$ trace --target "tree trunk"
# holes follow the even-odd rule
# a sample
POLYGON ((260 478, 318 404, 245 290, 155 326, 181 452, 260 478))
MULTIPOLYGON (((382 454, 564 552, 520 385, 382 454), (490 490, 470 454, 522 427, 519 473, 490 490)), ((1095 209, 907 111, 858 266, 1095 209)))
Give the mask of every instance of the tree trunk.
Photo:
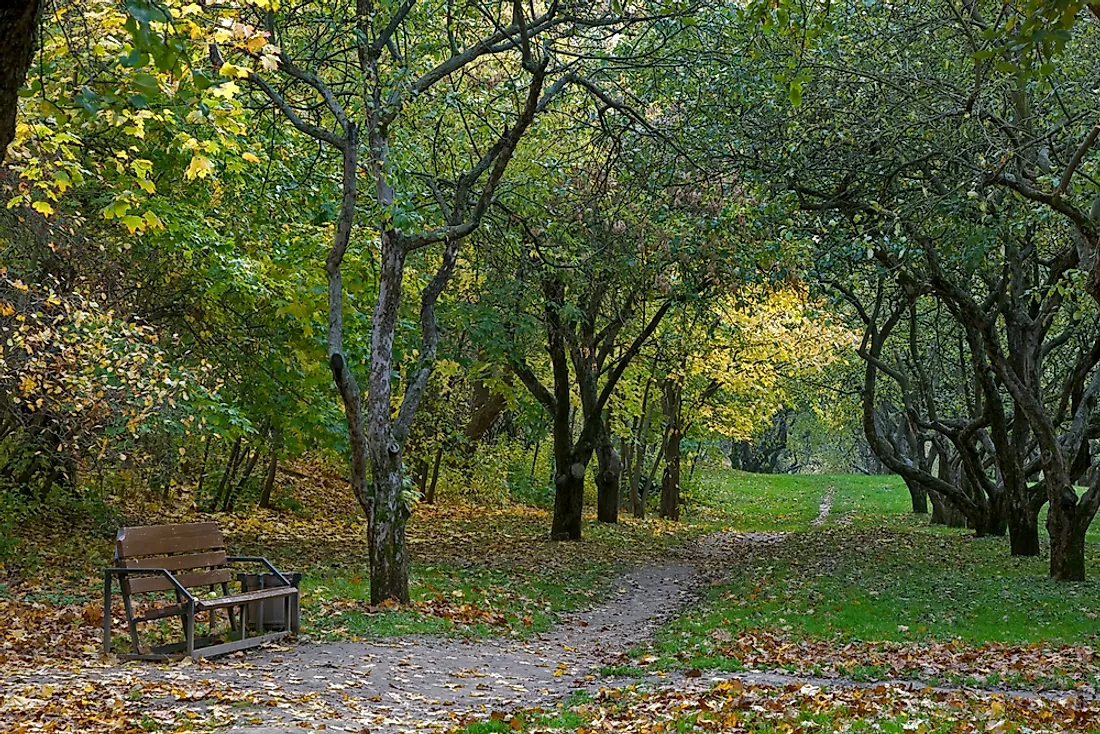
POLYGON ((482 380, 475 380, 473 384, 470 417, 462 433, 467 440, 466 445, 472 448, 481 437, 486 434, 506 407, 506 401, 503 395, 492 393, 482 380))
POLYGON ((535 442, 534 450, 530 473, 530 478, 532 482, 535 480, 540 450, 542 441, 540 439, 535 442))
MULTIPOLYGON (((1047 519, 1047 525, 1051 546, 1050 575, 1052 579, 1060 581, 1085 581, 1085 536, 1096 510, 1086 504, 1089 494, 1086 498, 1086 502, 1079 502, 1076 491, 1067 477, 1060 487, 1049 487, 1050 502, 1047 519)), ((1050 482, 1053 478, 1047 474, 1046 481, 1050 482)))
POLYGON ((600 434, 596 451, 597 463, 596 483, 597 489, 597 518, 599 522, 615 524, 618 519, 620 482, 622 469, 621 461, 611 442, 608 421, 604 421, 600 434))
POLYGON ((203 486, 206 478, 210 449, 211 439, 208 435, 204 441, 204 449, 202 463, 198 481, 194 496, 194 503, 197 509, 199 498, 201 498, 203 486))
POLYGON ((440 468, 444 450, 443 444, 441 442, 434 459, 430 480, 426 489, 424 499, 427 504, 435 504, 436 491, 440 468))
POLYGON ((18 105, 18 93, 26 79, 26 74, 31 63, 41 7, 39 0, 10 0, 0 4, 0 38, 4 39, 0 46, 0 164, 4 163, 7 148, 14 138, 18 105))
POLYGON ((211 504, 211 511, 216 511, 221 499, 231 485, 231 481, 239 462, 242 438, 238 437, 235 442, 228 459, 226 468, 223 473, 211 504))
POLYGON ((671 377, 665 380, 662 404, 668 425, 668 436, 665 446, 665 469, 663 474, 660 513, 662 517, 678 521, 680 517, 680 495, 681 429, 680 421, 682 386, 671 377))
POLYGON ((933 509, 930 518, 930 524, 939 524, 954 528, 966 528, 968 524, 966 516, 946 498, 937 492, 930 491, 929 496, 933 509))
POLYGON ((690 464, 689 473, 689 482, 692 481, 699 457, 702 452, 702 447, 700 444, 696 449, 692 456, 690 464))
POLYGON ((654 407, 649 398, 652 379, 651 377, 643 394, 642 411, 642 420, 638 431, 635 437, 635 442, 637 446, 633 471, 630 477, 630 498, 633 517, 640 519, 645 519, 645 505, 643 493, 640 485, 648 452, 647 439, 652 422, 654 407))
POLYGON ((1083 581, 1085 577, 1085 534, 1089 524, 1078 522, 1077 504, 1069 502, 1052 503, 1048 513, 1047 527, 1051 543, 1050 575, 1052 579, 1060 581, 1083 581))
POLYGON ((378 604, 390 598, 405 604, 409 603, 408 580, 409 561, 405 540, 405 529, 408 513, 403 500, 403 477, 400 452, 387 452, 382 461, 377 454, 372 454, 371 477, 374 496, 373 516, 368 528, 369 551, 371 570, 371 604, 378 604))
POLYGON ((278 468, 278 462, 279 446, 277 441, 272 445, 272 451, 269 462, 265 480, 259 501, 259 507, 267 509, 270 508, 271 497, 278 468))
POLYGON ((1032 557, 1040 555, 1040 541, 1038 527, 1038 512, 1029 501, 1021 503, 1015 503, 1008 514, 1008 529, 1012 556, 1028 556, 1032 557))
POLYGON ((928 491, 918 483, 909 479, 904 480, 911 497, 912 514, 928 514, 928 491))
POLYGON ((235 498, 240 494, 254 469, 260 455, 260 446, 257 446, 249 458, 243 473, 236 483, 231 483, 228 489, 222 505, 222 511, 227 512, 233 509, 235 502, 235 498))
POLYGON ((551 540, 581 540, 582 522, 585 464, 570 456, 566 460, 558 462, 559 470, 555 478, 556 489, 553 521, 551 533, 551 540))
MULTIPOLYGON (((371 604, 378 604, 388 599, 408 604, 408 558, 404 542, 407 513, 403 500, 403 437, 397 437, 392 413, 393 352, 401 295, 406 255, 393 230, 381 233, 381 270, 372 326, 371 357, 367 406, 367 429, 366 438, 372 489, 368 502, 368 530, 371 570, 371 604)), ((375 145, 385 145, 386 141, 378 141, 375 145)))
POLYGON ((634 449, 634 444, 633 440, 639 420, 635 418, 629 439, 624 435, 620 440, 620 454, 622 458, 622 472, 620 477, 619 496, 619 509, 625 508, 630 500, 629 491, 630 480, 633 475, 634 449))

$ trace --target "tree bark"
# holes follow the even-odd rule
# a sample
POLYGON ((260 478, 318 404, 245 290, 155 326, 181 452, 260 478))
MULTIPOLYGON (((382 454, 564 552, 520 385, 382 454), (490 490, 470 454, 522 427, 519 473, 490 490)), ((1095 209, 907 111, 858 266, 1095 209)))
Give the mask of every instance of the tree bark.
POLYGON ((597 518, 599 522, 613 524, 618 522, 620 485, 622 466, 619 456, 613 447, 608 424, 610 420, 605 420, 601 431, 596 451, 597 463, 596 485, 597 489, 597 518))
MULTIPOLYGON (((408 557, 405 547, 405 523, 408 513, 403 501, 403 444, 395 434, 392 413, 393 351, 400 306, 406 254, 392 229, 381 234, 381 268, 378 293, 373 316, 366 431, 366 439, 371 481, 371 509, 369 529, 372 605, 389 599, 408 604, 408 557)), ((374 145, 386 145, 375 140, 374 145)))
POLYGON ((629 493, 630 480, 633 475, 634 449, 634 439, 639 421, 636 416, 628 437, 623 435, 620 439, 620 454, 622 458, 622 469, 619 486, 619 509, 625 508, 630 500, 629 493))
POLYGON ((682 434, 681 420, 682 386, 674 378, 666 378, 664 386, 662 404, 668 427, 668 435, 665 445, 665 469, 663 473, 660 512, 662 517, 677 521, 680 517, 681 444, 682 434))
POLYGON ((437 486, 441 463, 444 452, 444 447, 442 443, 437 449, 432 468, 430 480, 425 491, 425 495, 424 499, 427 504, 435 504, 437 486))
POLYGON ((653 379, 652 376, 647 383, 643 396, 642 407, 642 420, 638 431, 635 437, 635 442, 637 446, 633 472, 630 477, 630 499, 633 516, 639 519, 645 519, 645 504, 643 494, 640 486, 648 452, 647 441, 649 431, 651 426, 654 409, 650 396, 653 379))
POLYGON ((230 486, 223 503, 222 511, 225 512, 231 511, 235 505, 236 498, 240 493, 249 479, 258 461, 262 447, 258 445, 253 451, 249 458, 244 470, 238 481, 230 486))
POLYGON ((1041 552, 1038 528, 1038 513, 1029 501, 1024 503, 1015 503, 1009 510, 1007 519, 1010 542, 1010 551, 1012 556, 1039 556, 1041 552))
POLYGON ((271 497, 278 468, 278 459, 280 447, 280 443, 277 437, 273 442, 268 467, 264 484, 259 501, 259 507, 266 509, 270 507, 271 497))
POLYGON ((905 482, 911 497, 911 510, 913 514, 928 514, 928 492, 923 486, 906 478, 905 482))
POLYGON ((211 439, 208 434, 204 441, 204 446, 203 457, 198 481, 195 493, 196 505, 198 500, 201 496, 204 483, 206 478, 210 449, 211 439))
POLYGON ((1085 536, 1089 523, 1081 517, 1080 509, 1076 502, 1066 501, 1052 504, 1048 512, 1047 527, 1051 544, 1050 575, 1052 579, 1060 581, 1083 581, 1085 577, 1085 536))
POLYGON ((558 467, 564 467, 565 471, 558 471, 555 480, 556 489, 553 520, 551 532, 551 540, 580 540, 582 536, 582 523, 584 480, 587 461, 580 461, 580 457, 568 455, 558 462, 558 467))
POLYGON ((40 0, 8 0, 0 4, 0 56, 0 165, 5 161, 7 148, 14 138, 18 105, 18 93, 26 80, 26 75, 32 61, 41 6, 40 0))
POLYGON ((231 486, 232 478, 236 471, 239 461, 242 438, 238 437, 235 442, 228 459, 226 467, 222 475, 217 488, 214 494, 211 505, 211 511, 216 511, 223 496, 227 491, 227 486, 231 486))

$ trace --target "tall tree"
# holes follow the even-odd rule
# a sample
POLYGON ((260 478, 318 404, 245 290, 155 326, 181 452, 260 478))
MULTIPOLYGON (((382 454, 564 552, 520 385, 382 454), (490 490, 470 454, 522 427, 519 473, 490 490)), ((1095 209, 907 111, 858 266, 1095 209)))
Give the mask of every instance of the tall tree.
POLYGON ((328 350, 333 379, 343 400, 350 441, 352 488, 368 516, 372 600, 408 600, 408 560, 404 536, 408 510, 403 497, 403 450, 431 373, 439 339, 435 314, 436 302, 452 277, 462 241, 475 231, 491 206, 519 144, 538 117, 570 82, 596 86, 584 77, 585 48, 605 48, 604 39, 625 33, 639 19, 603 3, 580 10, 553 5, 537 10, 520 2, 420 5, 411 0, 386 7, 361 0, 332 7, 319 3, 261 13, 258 18, 268 35, 269 44, 234 43, 232 32, 224 41, 237 63, 224 63, 217 48, 213 56, 222 74, 247 80, 295 129, 339 155, 342 195, 331 247, 324 261, 328 280, 328 350), (363 401, 354 368, 344 349, 345 264, 358 217, 367 214, 378 242, 378 289, 374 299, 366 397, 363 401), (408 262, 434 245, 441 248, 434 274, 420 292, 420 340, 418 361, 407 376, 401 400, 394 406, 395 346, 408 262), (265 72, 246 68, 257 60, 265 72), (558 50, 571 50, 562 62, 558 50), (343 38, 355 39, 349 50, 343 38))

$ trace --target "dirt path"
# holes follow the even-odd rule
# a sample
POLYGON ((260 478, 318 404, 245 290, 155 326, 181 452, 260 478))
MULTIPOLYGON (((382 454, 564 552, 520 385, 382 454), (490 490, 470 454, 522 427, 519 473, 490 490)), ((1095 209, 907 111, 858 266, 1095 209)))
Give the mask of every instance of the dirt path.
POLYGON ((580 687, 599 684, 599 669, 606 661, 649 636, 656 627, 692 600, 698 592, 699 575, 689 564, 643 568, 619 579, 606 602, 590 610, 567 617, 551 631, 528 640, 501 639, 472 642, 439 638, 407 639, 392 643, 338 643, 304 644, 249 655, 249 670, 243 672, 239 664, 207 663, 160 672, 169 679, 190 684, 201 679, 218 687, 278 689, 297 704, 257 712, 255 725, 233 729, 254 734, 285 734, 291 726, 297 731, 348 731, 392 732, 445 730, 470 717, 484 718, 522 706, 543 705, 580 687))
POLYGON ((827 521, 831 512, 834 495, 834 490, 831 486, 824 496, 819 507, 819 514, 811 523, 812 526, 817 527, 824 525, 827 521))

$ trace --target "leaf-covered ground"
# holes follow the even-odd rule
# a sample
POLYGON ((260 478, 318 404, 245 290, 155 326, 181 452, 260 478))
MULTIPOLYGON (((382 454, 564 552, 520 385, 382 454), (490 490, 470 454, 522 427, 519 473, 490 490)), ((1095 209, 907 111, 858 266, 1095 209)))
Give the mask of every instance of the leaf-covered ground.
MULTIPOLYGON (((419 505, 408 530, 412 556, 412 605, 405 609, 370 606, 363 518, 342 484, 317 472, 317 480, 297 480, 294 494, 302 512, 254 510, 210 514, 178 509, 188 503, 129 505, 124 518, 113 507, 100 508, 99 520, 84 507, 27 522, 3 538, 0 577, 0 665, 8 677, 0 692, 0 731, 131 731, 207 729, 250 720, 247 711, 272 707, 290 709, 309 722, 335 718, 332 697, 266 680, 259 686, 239 686, 170 666, 124 663, 100 655, 102 615, 102 568, 110 565, 115 530, 119 525, 216 519, 226 532, 232 553, 266 555, 283 569, 303 571, 303 639, 351 641, 434 633, 465 638, 526 638, 548 629, 560 613, 594 604, 624 569, 656 563, 685 537, 702 529, 650 520, 600 528, 591 523, 583 542, 559 544, 547 541, 550 518, 546 511, 519 505, 505 508, 419 505)), ((126 649, 123 607, 117 596, 113 611, 116 652, 126 649)), ((178 636, 178 624, 149 625, 145 641, 178 636)), ((238 656, 220 663, 253 677, 251 656, 238 656)))
MULTIPOLYGON (((498 640, 475 645, 486 671, 540 654, 575 657, 571 665, 549 660, 533 674, 526 694, 450 708, 437 696, 437 715, 419 724, 437 730, 466 726, 472 731, 682 731, 779 732, 842 731, 1100 731, 1095 687, 1100 681, 1100 590, 1096 582, 1064 586, 1045 581, 1045 559, 1010 559, 1005 539, 974 540, 966 532, 931 528, 908 512, 908 495, 896 480, 880 477, 766 477, 715 471, 705 475, 689 496, 689 522, 679 526, 653 521, 587 527, 585 542, 561 544, 545 541, 548 515, 533 508, 420 507, 410 528, 414 604, 406 609, 372 608, 367 601, 362 524, 339 483, 301 481, 297 494, 305 512, 217 514, 236 553, 259 553, 303 574, 305 639, 343 644, 437 632, 450 641, 422 640, 407 653, 411 672, 428 650, 443 680, 475 674, 446 668, 463 640, 498 640), (697 577, 708 581, 702 597, 633 649, 588 646, 610 633, 580 627, 545 637, 561 614, 599 601, 622 568, 666 565, 671 554, 695 565, 697 577), (552 699, 573 685, 584 689, 562 704, 552 699)), ((4 583, 0 588, 0 663, 8 676, 0 692, 0 728, 4 731, 151 731, 208 730, 276 719, 328 731, 400 730, 382 681, 350 668, 334 678, 324 665, 304 669, 299 647, 196 666, 125 665, 99 655, 100 569, 108 563, 115 520, 94 524, 39 523, 5 539, 4 583)), ((191 519, 199 516, 150 504, 124 522, 191 519)), ((1089 575, 1100 574, 1096 540, 1090 537, 1089 575)), ((426 673, 401 676, 402 696, 426 673)), ((615 640, 631 640, 631 627, 619 627, 615 640)), ((603 615, 623 614, 613 598, 603 615)), ((646 589, 632 589, 647 604, 646 589)))
POLYGON ((656 519, 601 527, 590 521, 583 542, 560 544, 547 540, 551 516, 544 510, 518 505, 501 508, 419 505, 409 525, 413 605, 408 610, 370 607, 364 522, 345 485, 318 471, 316 480, 295 479, 294 495, 301 512, 250 509, 235 514, 194 512, 182 501, 127 507, 127 516, 119 516, 107 507, 98 521, 85 516, 49 516, 27 522, 0 545, 0 630, 0 663, 19 657, 92 654, 102 619, 102 569, 111 564, 115 530, 121 525, 217 520, 225 532, 231 553, 266 556, 284 570, 302 571, 303 634, 322 639, 355 639, 416 633, 459 634, 474 637, 505 634, 524 635, 547 629, 556 614, 593 603, 618 571, 659 560, 683 538, 701 531, 700 526, 679 526, 656 519))
POLYGON ((1100 705, 1092 701, 1011 696, 963 690, 948 691, 924 690, 884 684, 859 687, 824 687, 803 682, 783 686, 747 685, 735 678, 705 686, 693 685, 658 688, 639 686, 600 689, 595 696, 578 696, 558 707, 520 711, 466 727, 467 734, 576 731, 588 734, 607 731, 644 733, 690 731, 765 734, 808 734, 812 732, 906 732, 955 734, 1054 731, 1096 731, 1100 724, 1100 705))

